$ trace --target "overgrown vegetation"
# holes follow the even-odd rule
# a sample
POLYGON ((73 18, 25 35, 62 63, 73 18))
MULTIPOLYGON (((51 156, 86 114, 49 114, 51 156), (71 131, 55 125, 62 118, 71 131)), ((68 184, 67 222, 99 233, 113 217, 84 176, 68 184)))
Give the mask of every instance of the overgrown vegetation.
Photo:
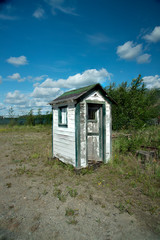
POLYGON ((130 180, 130 185, 133 189, 141 185, 142 192, 152 198, 160 197, 160 126, 150 126, 152 127, 147 127, 136 131, 132 131, 130 135, 122 135, 122 132, 115 133, 115 138, 113 144, 113 156, 112 160, 109 164, 109 167, 115 171, 121 178, 130 180), (149 148, 154 149, 154 151, 152 150, 155 154, 154 157, 150 158, 147 160, 137 156, 136 151, 141 148, 145 150, 149 148))
POLYGON ((105 88, 107 93, 110 97, 114 99, 117 104, 112 106, 112 112, 113 128, 114 130, 127 129, 138 129, 144 126, 152 123, 152 121, 157 121, 160 113, 160 89, 146 89, 140 74, 137 79, 132 80, 131 85, 124 81, 120 86, 116 87, 115 83, 111 84, 110 86, 105 88))

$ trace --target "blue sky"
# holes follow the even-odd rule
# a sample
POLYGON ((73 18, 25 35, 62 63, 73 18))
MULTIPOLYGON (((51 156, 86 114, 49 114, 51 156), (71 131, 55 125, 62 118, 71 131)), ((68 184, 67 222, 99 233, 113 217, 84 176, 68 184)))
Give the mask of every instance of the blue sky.
POLYGON ((160 87, 160 0, 85 0, 37 0, 33 1, 29 0, 0 0, 0 115, 8 115, 8 109, 12 106, 16 115, 21 115, 26 113, 33 108, 35 115, 39 107, 44 113, 48 110, 51 110, 47 103, 67 90, 81 87, 99 82, 105 87, 114 81, 117 85, 124 81, 131 82, 131 80, 141 74, 148 88, 160 87))

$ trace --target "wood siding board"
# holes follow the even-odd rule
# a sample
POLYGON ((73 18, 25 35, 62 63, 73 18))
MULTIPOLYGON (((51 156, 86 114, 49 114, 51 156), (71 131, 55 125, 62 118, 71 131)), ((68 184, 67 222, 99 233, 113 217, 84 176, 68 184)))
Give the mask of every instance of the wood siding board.
POLYGON ((76 167, 80 167, 80 106, 79 102, 76 106, 75 113, 75 147, 76 163, 76 167))
POLYGON ((86 102, 86 165, 88 165, 88 127, 87 123, 88 119, 88 105, 86 102))
POLYGON ((75 141, 69 141, 65 139, 57 139, 59 140, 56 139, 55 143, 59 144, 60 145, 65 144, 67 147, 72 148, 74 147, 71 145, 75 143, 75 141))
MULTIPOLYGON (((64 141, 62 140, 67 141, 65 140, 69 141, 69 145, 71 141, 72 143, 74 140, 75 143, 75 138, 73 141, 73 137, 72 136, 60 135, 57 134, 56 138, 58 142, 59 141, 64 141)), ((56 134, 55 133, 55 135, 56 135, 56 134)))
POLYGON ((105 104, 105 101, 93 100, 86 100, 86 103, 99 104, 105 104))
POLYGON ((53 129, 53 146, 54 156, 57 157, 59 156, 59 160, 64 161, 65 158, 65 161, 67 164, 66 159, 69 159, 67 160, 75 166, 75 126, 74 122, 75 114, 75 109, 72 103, 67 107, 67 108, 68 128, 60 127, 58 125, 59 118, 58 117, 58 107, 55 107, 54 110, 53 129), (71 116, 71 121, 70 119, 71 116), (67 146, 67 150, 66 148, 67 146))
POLYGON ((61 153, 61 155, 67 156, 73 159, 72 155, 74 152, 73 151, 73 147, 72 149, 68 149, 68 148, 64 150, 63 151, 63 155, 61 150, 63 149, 62 148, 59 144, 55 143, 55 152, 57 152, 61 153))
POLYGON ((85 101, 84 101, 80 103, 80 155, 81 163, 81 167, 85 167, 87 166, 86 159, 86 105, 85 101))
POLYGON ((55 137, 60 136, 69 137, 67 136, 74 138, 75 134, 75 131, 71 132, 70 131, 66 132, 65 131, 64 132, 65 128, 61 128, 63 129, 54 130, 54 133, 55 137), (60 133, 61 131, 61 135, 60 133))
POLYGON ((103 121, 103 162, 106 163, 106 146, 105 148, 106 144, 106 105, 102 105, 102 109, 103 121))
POLYGON ((75 166, 75 162, 73 161, 74 160, 66 156, 64 156, 57 152, 56 154, 55 152, 55 157, 58 157, 56 158, 61 159, 59 160, 67 164, 73 164, 71 165, 75 166))

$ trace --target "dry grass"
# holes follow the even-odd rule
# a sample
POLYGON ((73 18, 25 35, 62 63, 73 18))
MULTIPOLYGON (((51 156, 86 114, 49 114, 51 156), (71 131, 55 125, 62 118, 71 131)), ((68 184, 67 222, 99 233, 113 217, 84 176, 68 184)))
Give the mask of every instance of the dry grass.
MULTIPOLYGON (((11 127, 6 127, 0 127, 0 132, 3 137, 2 142, 8 144, 9 149, 6 157, 10 157, 11 159, 10 164, 14 166, 12 171, 15 176, 21 177, 24 175, 36 181, 36 177, 40 177, 43 182, 47 187, 47 182, 49 181, 53 182, 54 188, 53 195, 63 203, 65 202, 68 197, 82 199, 80 200, 87 199, 105 208, 105 200, 112 202, 120 212, 126 212, 130 214, 134 214, 138 217, 150 222, 150 224, 153 229, 157 229, 160 220, 158 214, 160 210, 160 169, 159 162, 148 163, 144 169, 139 160, 135 156, 133 152, 124 151, 120 151, 121 139, 117 138, 113 144, 113 159, 107 165, 103 165, 98 169, 94 171, 91 169, 86 169, 81 172, 81 174, 77 175, 72 166, 63 164, 57 160, 53 160, 50 158, 52 149, 51 145, 52 141, 51 136, 51 126, 40 126, 30 127, 26 126, 18 127, 17 126, 11 127), (94 195, 100 196, 104 201, 95 199, 94 195), (85 191, 81 192, 77 189, 82 185, 85 191), (152 220, 150 221, 150 216, 152 216, 152 220)), ((144 135, 148 140, 159 141, 159 129, 151 129, 144 131, 144 135)), ((67 223, 73 224, 77 224, 77 220, 74 218, 67 223)), ((46 189, 41 193, 45 196, 48 193, 46 189)), ((69 214, 66 209, 66 217, 69 214)), ((142 131, 137 134, 141 135, 142 131)), ((135 139, 139 139, 137 135, 135 139)))

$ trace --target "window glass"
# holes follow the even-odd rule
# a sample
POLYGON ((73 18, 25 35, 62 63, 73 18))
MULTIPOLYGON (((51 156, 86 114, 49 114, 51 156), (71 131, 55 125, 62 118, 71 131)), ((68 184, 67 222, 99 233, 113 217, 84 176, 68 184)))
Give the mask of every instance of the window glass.
POLYGON ((67 126, 67 107, 60 107, 59 110, 59 122, 58 120, 59 125, 63 125, 67 126))
POLYGON ((67 108, 65 107, 66 108, 61 108, 61 124, 67 124, 67 108))
POLYGON ((88 108, 88 120, 96 120, 96 115, 97 109, 93 108, 88 108))

